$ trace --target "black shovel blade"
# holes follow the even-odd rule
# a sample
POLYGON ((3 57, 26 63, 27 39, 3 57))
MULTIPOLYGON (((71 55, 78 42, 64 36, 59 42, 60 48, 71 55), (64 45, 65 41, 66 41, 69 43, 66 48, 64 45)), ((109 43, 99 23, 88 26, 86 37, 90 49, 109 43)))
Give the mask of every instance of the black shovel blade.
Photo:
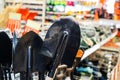
POLYGON ((27 68, 26 70, 27 66, 27 58, 28 60, 27 51, 29 46, 31 46, 31 64, 30 62, 31 66, 31 71, 38 71, 38 70, 42 72, 43 71, 45 66, 43 64, 47 63, 45 61, 45 57, 47 60, 46 56, 45 56, 41 54, 40 53, 41 48, 43 44, 43 41, 40 37, 40 36, 35 33, 36 32, 31 31, 25 34, 25 35, 20 38, 16 46, 15 51, 13 63, 13 67, 15 72, 26 72, 27 68))
POLYGON ((2 64, 4 66, 8 65, 9 68, 11 66, 12 58, 12 41, 9 37, 6 32, 2 31, 4 32, 0 32, 0 64, 2 64))
POLYGON ((58 54, 56 53, 55 52, 57 48, 58 43, 59 45, 59 38, 60 40, 59 36, 60 38, 59 34, 64 31, 68 31, 69 32, 68 39, 67 43, 65 44, 67 44, 64 52, 63 57, 61 61, 61 64, 65 64, 69 67, 72 67, 74 60, 80 45, 80 40, 81 36, 80 32, 80 28, 77 22, 76 23, 73 19, 67 18, 63 18, 59 20, 54 23, 49 29, 47 33, 44 41, 45 41, 44 43, 46 46, 48 50, 49 50, 53 57, 53 63, 56 56, 58 54))

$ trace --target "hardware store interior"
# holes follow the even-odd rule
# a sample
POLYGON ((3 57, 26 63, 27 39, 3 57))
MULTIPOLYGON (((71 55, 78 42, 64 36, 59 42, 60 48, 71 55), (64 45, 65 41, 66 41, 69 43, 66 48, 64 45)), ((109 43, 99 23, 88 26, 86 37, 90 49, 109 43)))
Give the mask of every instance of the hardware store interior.
POLYGON ((120 0, 0 0, 0 58, 0 80, 119 80, 120 76, 120 0))

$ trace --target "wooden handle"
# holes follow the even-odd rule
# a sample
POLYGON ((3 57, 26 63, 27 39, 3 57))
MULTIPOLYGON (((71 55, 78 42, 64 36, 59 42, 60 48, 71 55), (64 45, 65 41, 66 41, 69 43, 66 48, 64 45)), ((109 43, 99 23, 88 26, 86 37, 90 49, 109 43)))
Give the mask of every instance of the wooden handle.
POLYGON ((45 80, 52 80, 54 79, 47 76, 45 80))

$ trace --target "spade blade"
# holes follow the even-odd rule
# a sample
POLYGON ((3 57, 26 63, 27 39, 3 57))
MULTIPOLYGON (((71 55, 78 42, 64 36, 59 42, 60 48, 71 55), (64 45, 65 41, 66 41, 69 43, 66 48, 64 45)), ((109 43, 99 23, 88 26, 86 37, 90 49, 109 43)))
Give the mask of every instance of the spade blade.
POLYGON ((40 62, 44 60, 45 59, 41 58, 42 53, 41 55, 40 52, 40 50, 42 46, 43 42, 43 40, 39 37, 40 36, 35 33, 36 32, 31 31, 27 33, 25 35, 20 38, 16 46, 15 51, 14 57, 13 66, 15 72, 22 72, 26 71, 27 63, 28 56, 27 55, 27 51, 29 46, 31 46, 31 71, 35 71, 40 70, 42 71, 43 66, 40 65, 44 64, 44 62, 40 62))
POLYGON ((5 65, 3 66, 8 65, 10 67, 11 66, 12 58, 12 42, 8 35, 4 32, 0 32, 0 64, 5 65))
POLYGON ((57 53, 55 53, 56 47, 57 49, 57 44, 59 44, 59 34, 64 31, 68 31, 69 32, 68 39, 67 43, 65 44, 67 44, 64 52, 63 57, 61 61, 61 64, 65 64, 69 67, 72 67, 74 60, 80 45, 80 41, 81 37, 79 24, 75 21, 73 19, 67 18, 63 18, 59 20, 54 23, 53 24, 49 29, 45 37, 45 42, 44 42, 46 46, 49 50, 53 56, 53 59, 56 57, 57 53))

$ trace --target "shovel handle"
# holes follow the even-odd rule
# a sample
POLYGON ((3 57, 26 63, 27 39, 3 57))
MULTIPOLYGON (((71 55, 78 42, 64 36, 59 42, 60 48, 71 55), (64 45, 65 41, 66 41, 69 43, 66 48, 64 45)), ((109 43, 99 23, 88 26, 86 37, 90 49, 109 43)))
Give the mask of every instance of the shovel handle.
POLYGON ((54 79, 47 76, 45 80, 52 80, 54 79))

